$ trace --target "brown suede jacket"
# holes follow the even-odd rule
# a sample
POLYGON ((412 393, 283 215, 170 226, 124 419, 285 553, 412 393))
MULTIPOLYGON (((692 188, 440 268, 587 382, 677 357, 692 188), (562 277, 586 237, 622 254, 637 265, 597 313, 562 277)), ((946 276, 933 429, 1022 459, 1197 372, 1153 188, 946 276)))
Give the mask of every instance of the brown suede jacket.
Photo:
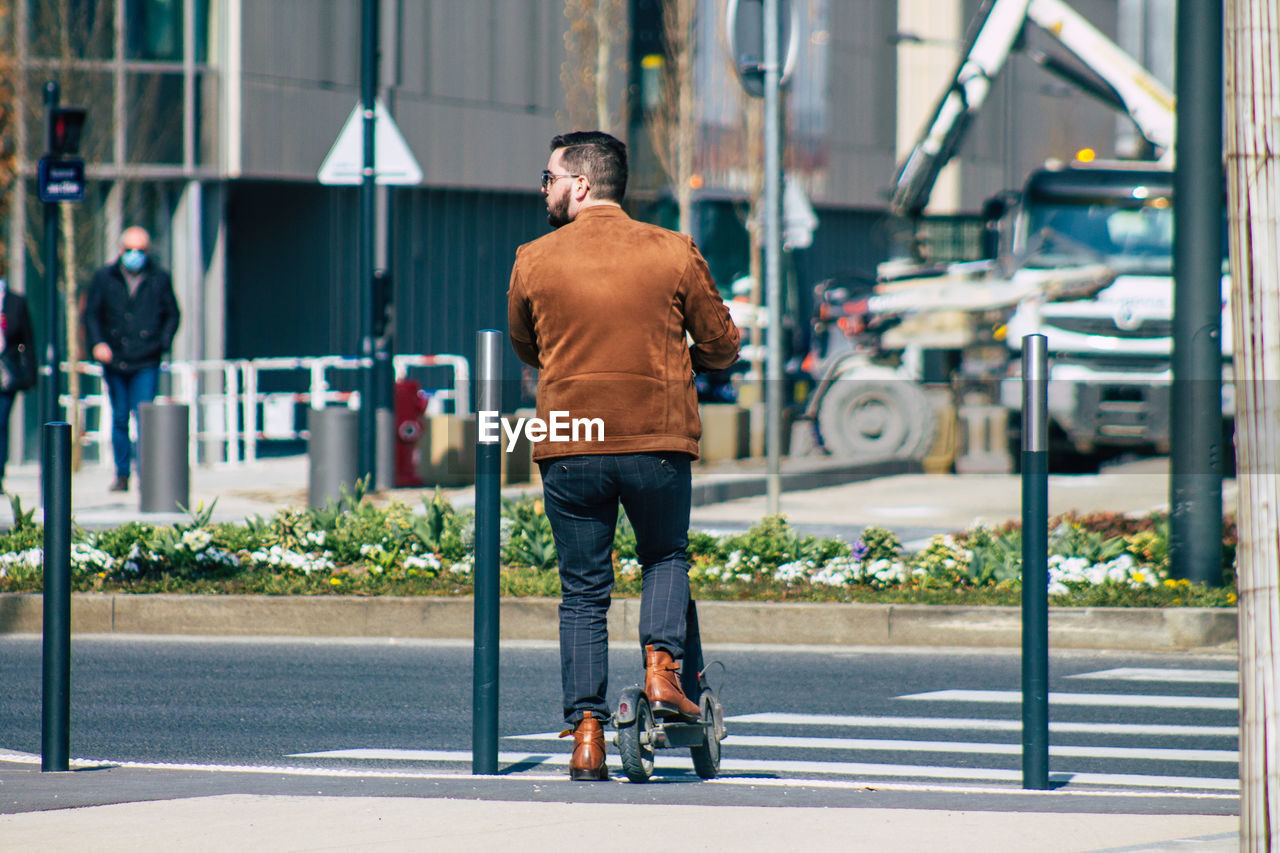
POLYGON ((604 440, 588 440, 585 426, 575 441, 540 441, 532 452, 537 461, 569 455, 674 451, 697 457, 701 432, 693 370, 726 368, 737 360, 740 335, 710 276, 707 264, 688 236, 634 220, 615 206, 593 206, 580 211, 572 222, 518 249, 508 292, 509 329, 514 350, 523 361, 539 369, 537 415, 548 422, 552 412, 566 412, 569 419, 602 419, 604 440))

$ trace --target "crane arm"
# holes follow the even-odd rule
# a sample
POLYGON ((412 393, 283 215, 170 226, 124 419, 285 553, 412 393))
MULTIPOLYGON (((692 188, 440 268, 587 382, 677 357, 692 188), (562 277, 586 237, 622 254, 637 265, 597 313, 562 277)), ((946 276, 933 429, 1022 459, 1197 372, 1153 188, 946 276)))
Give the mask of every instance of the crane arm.
POLYGON ((1032 0, 1027 11, 1028 19, 1052 36, 1111 87, 1119 97, 1126 112, 1146 139, 1162 151, 1163 159, 1172 158, 1176 122, 1175 115, 1175 98, 1168 88, 1119 47, 1061 0, 1032 0))
POLYGON ((940 172, 954 156, 973 118, 984 104, 995 76, 1002 70, 1028 20, 1054 38, 1113 90, 1120 108, 1129 114, 1143 135, 1161 150, 1166 160, 1172 157, 1175 124, 1173 95, 1164 85, 1062 0, 987 0, 975 20, 981 22, 968 41, 967 49, 918 140, 897 171, 890 193, 890 210, 897 215, 918 216, 924 211, 940 172))
POLYGON ((894 213, 917 215, 924 209, 941 170, 952 159, 971 121, 985 102, 993 80, 1004 66, 1023 27, 1031 0, 987 0, 977 19, 983 21, 973 34, 950 84, 943 93, 919 139, 899 169, 892 188, 890 206, 894 213))

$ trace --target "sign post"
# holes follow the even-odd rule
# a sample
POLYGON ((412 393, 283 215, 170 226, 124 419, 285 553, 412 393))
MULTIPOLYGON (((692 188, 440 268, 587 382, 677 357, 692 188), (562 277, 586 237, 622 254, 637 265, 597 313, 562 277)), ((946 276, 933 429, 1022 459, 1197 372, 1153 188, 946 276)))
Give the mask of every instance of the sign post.
POLYGON ((726 13, 726 34, 735 69, 748 95, 764 98, 764 239, 765 299, 767 305, 766 390, 766 470, 767 512, 773 516, 780 512, 781 479, 780 475, 783 375, 781 304, 782 130, 780 111, 780 90, 795 63, 799 24, 786 10, 795 8, 785 0, 730 0, 726 13), (784 21, 787 28, 785 57, 782 49, 784 21))
MULTIPOLYGON (((375 478, 377 406, 383 395, 378 395, 375 345, 378 305, 376 292, 379 273, 374 255, 375 228, 374 185, 418 185, 423 179, 422 170, 384 103, 373 95, 377 82, 367 85, 364 98, 352 111, 317 173, 318 182, 327 185, 360 185, 361 203, 358 300, 359 310, 360 407, 359 476, 375 478), (364 109, 365 103, 372 104, 372 109, 364 109)), ((376 30, 376 9, 370 14, 367 8, 377 5, 371 0, 365 0, 366 13, 375 18, 368 28, 376 30)), ((376 81, 376 68, 365 68, 365 77, 376 81)), ((368 50, 376 55, 376 48, 365 44, 368 50)))
POLYGON ((45 424, 61 420, 59 401, 58 291, 59 261, 58 204, 64 202, 80 202, 85 195, 85 172, 83 160, 72 156, 78 153, 81 131, 86 114, 84 108, 60 106, 60 88, 58 83, 49 80, 44 89, 46 116, 46 140, 45 155, 38 161, 38 197, 43 204, 45 269, 45 329, 44 358, 40 370, 43 381, 39 397, 41 422, 45 424))

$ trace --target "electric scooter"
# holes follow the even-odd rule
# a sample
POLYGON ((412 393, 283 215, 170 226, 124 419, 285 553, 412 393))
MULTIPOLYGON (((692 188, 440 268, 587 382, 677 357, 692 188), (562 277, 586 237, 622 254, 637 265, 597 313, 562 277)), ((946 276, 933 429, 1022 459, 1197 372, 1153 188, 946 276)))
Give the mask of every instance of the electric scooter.
POLYGON ((681 686, 687 697, 696 698, 701 713, 696 721, 656 717, 641 685, 634 685, 623 690, 613 720, 617 731, 614 740, 619 752, 623 769, 630 782, 644 783, 653 775, 655 750, 689 747, 695 772, 702 779, 713 779, 719 772, 722 741, 726 735, 723 711, 716 692, 710 688, 706 679, 695 603, 691 598, 687 612, 687 634, 681 670, 681 686))

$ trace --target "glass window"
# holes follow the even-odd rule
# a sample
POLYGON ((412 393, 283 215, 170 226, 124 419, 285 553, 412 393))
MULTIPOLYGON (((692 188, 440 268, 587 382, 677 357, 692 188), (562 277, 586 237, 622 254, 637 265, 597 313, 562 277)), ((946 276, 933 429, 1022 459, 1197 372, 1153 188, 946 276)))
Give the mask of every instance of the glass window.
POLYGON ((202 166, 216 166, 218 162, 219 150, 218 130, 220 126, 219 112, 221 107, 220 98, 219 75, 211 72, 198 74, 193 94, 195 99, 195 164, 202 166))
POLYGON ((71 58, 110 58, 113 52, 115 0, 62 0, 62 2, 28 2, 30 52, 33 57, 58 57, 68 50, 71 58))
POLYGON ((198 63, 207 63, 209 55, 210 27, 210 0, 194 0, 195 33, 194 60, 198 63))
POLYGON ((180 61, 183 55, 183 0, 126 0, 126 42, 128 59, 180 61))
POLYGON ((127 117, 126 138, 127 163, 145 163, 181 164, 183 160, 183 143, 182 76, 178 74, 131 74, 126 76, 126 92, 125 113, 127 117))
POLYGON ((166 268, 171 268, 172 259, 171 224, 181 196, 183 182, 145 180, 124 182, 123 187, 123 226, 128 227, 136 225, 145 228, 151 237, 152 252, 166 268))

